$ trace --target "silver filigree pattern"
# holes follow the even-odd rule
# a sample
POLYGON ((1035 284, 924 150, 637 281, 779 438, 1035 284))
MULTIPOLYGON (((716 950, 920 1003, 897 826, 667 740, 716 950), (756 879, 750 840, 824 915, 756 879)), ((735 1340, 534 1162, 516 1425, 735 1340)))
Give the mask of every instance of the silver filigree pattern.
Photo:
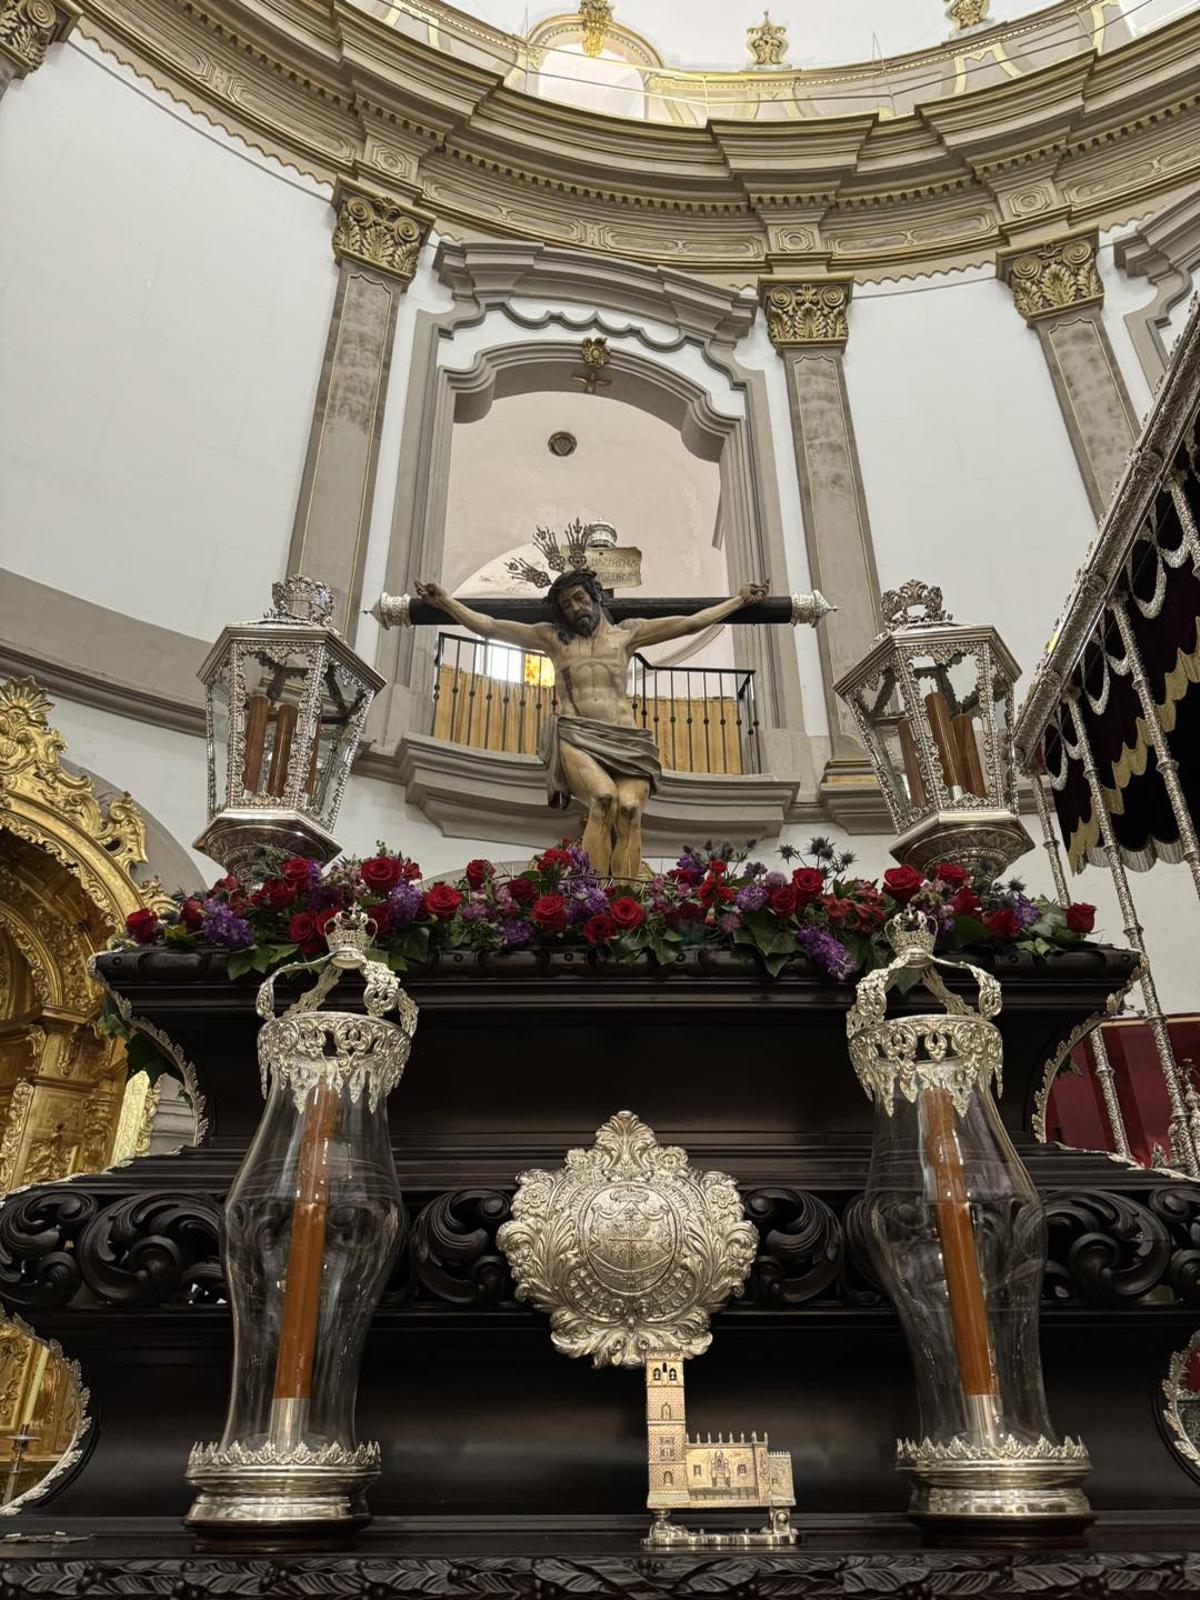
POLYGON ((257 991, 256 1010, 265 1020, 257 1041, 263 1094, 274 1082, 290 1090, 298 1111, 302 1112, 312 1090, 321 1083, 346 1091, 353 1104, 366 1092, 370 1109, 374 1113, 400 1081, 409 1056, 418 1018, 418 1008, 389 967, 369 958, 370 923, 364 912, 339 912, 325 928, 329 955, 310 962, 293 962, 271 973, 257 991), (366 1015, 318 1009, 344 971, 358 970, 363 975, 366 1015), (276 1019, 274 985, 279 976, 320 967, 317 982, 276 1019), (397 1022, 385 1021, 385 1014, 395 1009, 397 1022))
POLYGON ((722 1173, 693 1170, 683 1149, 659 1146, 653 1131, 629 1111, 619 1112, 599 1129, 592 1149, 572 1149, 556 1174, 534 1169, 521 1175, 510 1221, 497 1234, 517 1282, 517 1296, 550 1313, 553 1344, 569 1356, 591 1355, 595 1365, 637 1366, 656 1352, 688 1357, 699 1355, 710 1345, 709 1316, 732 1294, 739 1295, 756 1250, 756 1231, 746 1219, 734 1181, 722 1173))
POLYGON ((896 1447, 898 1468, 920 1472, 947 1465, 959 1464, 977 1466, 993 1463, 1006 1466, 1025 1464, 1035 1465, 1056 1464, 1077 1466, 1090 1471, 1090 1457, 1082 1440, 1066 1437, 1060 1444, 1040 1435, 1034 1442, 1020 1440, 1011 1434, 1002 1434, 983 1447, 961 1434, 945 1441, 899 1439, 896 1447))
POLYGON ((856 1000, 847 1017, 848 1049, 857 1075, 865 1093, 891 1116, 897 1091, 912 1104, 925 1086, 946 1090, 958 1114, 964 1116, 973 1093, 987 1091, 994 1082, 999 1093, 1002 1079, 1002 1044, 999 1032, 990 1021, 1001 1009, 1000 986, 994 977, 967 963, 946 960, 933 955, 935 932, 928 919, 903 914, 888 923, 887 934, 897 955, 888 966, 868 973, 857 985, 856 1000), (904 971, 919 973, 919 979, 946 1008, 947 1012, 887 1019, 887 995, 904 971), (978 1010, 972 1010, 942 981, 937 968, 971 974, 979 988, 978 1010))
POLYGON ((281 1448, 274 1440, 268 1439, 251 1447, 237 1440, 224 1447, 218 1443, 196 1444, 190 1452, 187 1471, 188 1477, 205 1472, 258 1467, 268 1469, 321 1468, 378 1473, 381 1463, 380 1445, 376 1442, 363 1442, 350 1449, 338 1442, 330 1442, 313 1449, 302 1441, 292 1446, 281 1448))

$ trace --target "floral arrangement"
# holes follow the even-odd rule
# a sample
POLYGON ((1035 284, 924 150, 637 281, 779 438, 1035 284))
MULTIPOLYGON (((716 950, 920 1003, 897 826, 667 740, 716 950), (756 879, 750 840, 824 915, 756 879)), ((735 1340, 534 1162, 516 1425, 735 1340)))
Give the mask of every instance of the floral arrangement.
POLYGON ((1094 929, 1094 907, 1029 898, 1017 879, 1002 885, 975 878, 955 862, 941 862, 926 875, 907 865, 888 869, 878 883, 851 874, 853 856, 816 837, 805 859, 785 846, 779 871, 728 845, 687 848, 669 870, 632 883, 601 879, 583 850, 568 841, 543 851, 519 874, 503 873, 486 859, 472 860, 458 879, 422 885, 418 864, 381 845, 370 859, 341 858, 323 871, 314 861, 294 856, 269 862, 266 876, 253 882, 225 875, 205 895, 178 896, 176 909, 163 915, 141 909, 127 918, 125 946, 157 944, 176 950, 224 949, 231 978, 323 952, 325 923, 338 911, 358 906, 372 920, 374 945, 395 971, 426 962, 435 951, 450 948, 496 951, 573 946, 594 952, 597 961, 630 962, 649 952, 661 963, 691 945, 754 950, 774 975, 792 960, 805 959, 840 982, 891 959, 883 925, 900 909, 911 906, 936 922, 940 950, 991 944, 1046 954, 1077 944, 1094 929))

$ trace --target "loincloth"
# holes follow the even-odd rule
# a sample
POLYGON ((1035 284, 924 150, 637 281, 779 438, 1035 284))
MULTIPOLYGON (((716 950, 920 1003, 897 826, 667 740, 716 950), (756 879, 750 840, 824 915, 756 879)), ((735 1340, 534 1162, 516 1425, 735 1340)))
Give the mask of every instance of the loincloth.
POLYGON ((609 724, 572 716, 551 716, 542 727, 538 743, 538 752, 546 766, 549 805, 565 809, 572 797, 562 766, 561 745, 568 745, 589 755, 613 778, 637 778, 647 781, 651 795, 655 792, 662 772, 661 760, 653 735, 646 729, 609 724))

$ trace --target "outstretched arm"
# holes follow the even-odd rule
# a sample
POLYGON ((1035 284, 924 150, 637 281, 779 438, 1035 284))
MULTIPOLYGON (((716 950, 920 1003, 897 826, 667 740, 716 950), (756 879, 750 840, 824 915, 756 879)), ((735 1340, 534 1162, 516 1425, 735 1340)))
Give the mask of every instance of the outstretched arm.
POLYGON ((493 618, 473 610, 454 599, 437 583, 417 581, 415 585, 416 593, 423 601, 440 609, 450 618, 483 638, 492 638, 530 650, 545 650, 553 640, 554 631, 550 623, 527 624, 493 618))
POLYGON ((737 595, 691 615, 649 619, 641 622, 636 634, 635 645, 639 648, 698 633, 733 616, 739 611, 763 598, 768 593, 766 584, 749 583, 742 586, 737 595))

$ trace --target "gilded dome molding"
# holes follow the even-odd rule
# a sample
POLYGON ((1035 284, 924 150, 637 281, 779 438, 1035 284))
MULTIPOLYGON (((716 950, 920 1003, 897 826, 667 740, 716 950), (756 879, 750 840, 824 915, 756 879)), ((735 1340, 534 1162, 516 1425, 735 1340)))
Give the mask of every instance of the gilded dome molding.
POLYGON ((1087 52, 986 89, 920 105, 912 116, 854 115, 801 121, 715 121, 699 128, 612 118, 525 96, 479 63, 433 49, 347 0, 282 0, 252 10, 245 0, 83 0, 79 32, 197 114, 324 185, 355 177, 431 214, 436 234, 456 242, 510 237, 674 268, 741 288, 768 271, 852 273, 861 280, 894 279, 991 263, 998 252, 1045 238, 1142 218, 1179 197, 1200 173, 1200 12, 1104 53, 1087 52))

